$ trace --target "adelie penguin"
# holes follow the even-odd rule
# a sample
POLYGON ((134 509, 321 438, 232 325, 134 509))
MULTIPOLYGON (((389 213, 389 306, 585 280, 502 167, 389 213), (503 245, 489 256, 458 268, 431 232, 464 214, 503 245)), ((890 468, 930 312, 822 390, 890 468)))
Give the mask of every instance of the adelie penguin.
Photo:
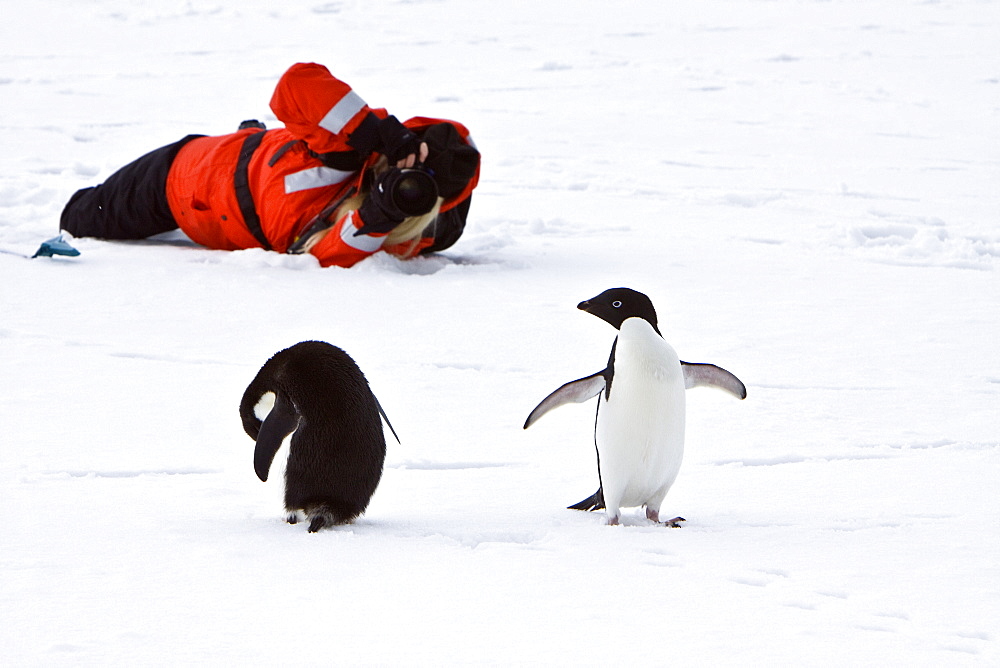
POLYGON ((386 450, 381 418, 394 431, 362 372, 352 358, 338 347, 319 341, 305 341, 276 353, 262 367, 244 393, 240 406, 240 414, 246 433, 255 439, 254 467, 259 479, 266 482, 272 461, 285 438, 292 433, 285 475, 285 505, 288 523, 296 523, 301 512, 309 519, 309 533, 327 526, 348 523, 364 512, 381 479, 386 450))
MULTIPOLYGON (((658 523, 661 505, 677 476, 682 461, 685 429, 685 390, 697 386, 719 387, 740 399, 746 398, 746 387, 736 376, 716 365, 685 363, 661 336, 652 302, 646 295, 628 288, 613 288, 579 304, 578 308, 601 318, 619 330, 606 367, 597 373, 565 384, 545 398, 530 414, 524 425, 526 429, 553 408, 572 402, 581 403, 600 394, 595 430, 600 486, 596 493, 569 508, 584 510, 606 509, 608 524, 619 524, 622 507, 645 506, 647 518, 658 523)), ((668 526, 678 526, 683 517, 665 521, 668 526)))

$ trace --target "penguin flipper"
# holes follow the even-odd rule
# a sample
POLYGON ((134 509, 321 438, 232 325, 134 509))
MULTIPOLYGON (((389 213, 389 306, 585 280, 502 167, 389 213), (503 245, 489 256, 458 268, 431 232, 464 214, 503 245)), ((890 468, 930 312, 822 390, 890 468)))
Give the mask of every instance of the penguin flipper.
POLYGON ((733 374, 722 368, 711 364, 682 362, 681 363, 684 376, 686 389, 702 386, 713 387, 723 390, 742 400, 746 398, 747 392, 744 384, 733 374))
POLYGON ((381 416, 384 421, 397 441, 397 443, 401 443, 400 439, 392 426, 387 415, 382 407, 379 402, 377 398, 375 398, 376 405, 381 416))
POLYGON ((256 445, 254 453, 254 470, 261 481, 267 481, 270 466, 285 437, 297 428, 299 421, 299 416, 293 404, 283 393, 279 392, 276 397, 274 405, 261 425, 256 441, 256 445))
POLYGON ((579 502, 568 507, 568 509, 573 509, 585 511, 595 511, 605 509, 605 504, 603 496, 603 487, 600 487, 593 495, 579 502))
POLYGON ((568 403, 582 403, 596 396, 604 389, 606 384, 605 375, 606 369, 594 374, 566 383, 546 397, 529 415, 523 427, 525 430, 546 413, 553 409, 568 403))

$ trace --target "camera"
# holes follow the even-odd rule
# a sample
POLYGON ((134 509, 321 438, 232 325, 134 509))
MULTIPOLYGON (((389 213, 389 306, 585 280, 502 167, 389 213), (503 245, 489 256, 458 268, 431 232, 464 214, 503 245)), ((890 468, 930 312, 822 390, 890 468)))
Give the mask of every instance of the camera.
POLYGON ((438 197, 438 190, 437 185, 430 173, 419 167, 414 168, 397 169, 386 179, 385 188, 393 205, 407 216, 418 216, 428 213, 436 204, 438 197))

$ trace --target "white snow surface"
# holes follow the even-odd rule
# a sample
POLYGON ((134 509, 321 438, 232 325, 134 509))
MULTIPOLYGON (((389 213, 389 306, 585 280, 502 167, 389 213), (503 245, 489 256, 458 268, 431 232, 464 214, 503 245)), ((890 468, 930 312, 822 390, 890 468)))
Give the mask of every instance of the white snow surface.
POLYGON ((1000 3, 994 1, 794 0, 553 1, 502 5, 487 0, 335 1, 206 0, 4 3, 0 43, 0 649, 3 665, 1000 665, 1000 3), (279 75, 298 60, 325 63, 367 100, 400 116, 431 115, 464 121, 484 156, 465 237, 442 255, 405 262, 379 255, 350 269, 322 268, 310 257, 206 250, 177 235, 134 243, 75 239, 80 258, 22 259, 55 232, 65 200, 143 153, 189 133, 226 134, 248 117, 279 125, 266 106, 279 75), (688 391, 686 459, 660 515, 688 518, 681 530, 652 526, 639 509, 626 509, 622 527, 606 527, 603 515, 564 509, 597 489, 592 403, 562 407, 524 432, 525 416, 551 389, 604 367, 615 331, 574 305, 617 285, 636 288, 654 299, 664 336, 686 361, 715 363, 737 374, 749 388, 745 402, 706 388, 688 391), (283 522, 281 471, 260 483, 237 409, 243 390, 270 354, 307 338, 342 346, 362 367, 403 442, 390 441, 384 476, 367 512, 354 524, 312 534, 283 522))

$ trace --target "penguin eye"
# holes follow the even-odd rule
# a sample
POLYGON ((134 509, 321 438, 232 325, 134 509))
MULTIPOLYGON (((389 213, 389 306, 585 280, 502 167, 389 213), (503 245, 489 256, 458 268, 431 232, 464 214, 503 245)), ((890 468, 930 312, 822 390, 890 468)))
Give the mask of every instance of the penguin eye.
POLYGON ((622 302, 617 300, 611 303, 614 308, 619 308, 622 306, 622 302))

